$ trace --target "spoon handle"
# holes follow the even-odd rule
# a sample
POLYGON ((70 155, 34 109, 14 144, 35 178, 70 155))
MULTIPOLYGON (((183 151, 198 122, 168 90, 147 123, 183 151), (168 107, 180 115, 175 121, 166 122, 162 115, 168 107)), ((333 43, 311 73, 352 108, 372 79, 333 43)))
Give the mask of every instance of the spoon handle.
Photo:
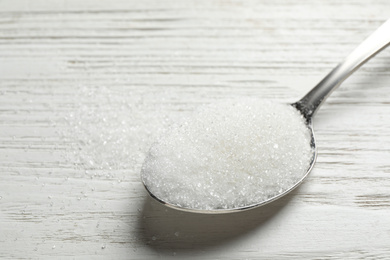
POLYGON ((307 120, 311 119, 322 104, 335 89, 347 78, 362 65, 379 52, 385 48, 390 44, 390 19, 383 24, 354 50, 348 55, 344 61, 339 64, 323 79, 309 92, 300 100, 292 105, 302 112, 307 120))

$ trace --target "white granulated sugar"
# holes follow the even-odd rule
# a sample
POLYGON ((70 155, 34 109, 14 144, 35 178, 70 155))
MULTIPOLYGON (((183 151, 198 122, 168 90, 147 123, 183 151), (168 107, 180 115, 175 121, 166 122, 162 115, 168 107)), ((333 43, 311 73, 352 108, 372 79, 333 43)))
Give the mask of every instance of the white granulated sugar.
POLYGON ((142 178, 149 191, 158 198, 171 204, 186 208, 210 210, 215 209, 228 209, 252 205, 273 197, 287 190, 303 177, 308 169, 312 160, 311 133, 305 124, 304 118, 298 111, 289 105, 251 99, 245 99, 234 101, 226 101, 205 107, 200 110, 192 117, 174 127, 151 147, 142 169, 142 178))
POLYGON ((109 178, 121 180, 132 176, 129 172, 138 172, 145 156, 141 151, 150 147, 150 140, 156 137, 165 124, 165 118, 159 112, 149 113, 148 110, 157 111, 165 110, 154 101, 158 98, 152 94, 136 93, 131 87, 115 86, 108 87, 100 86, 81 86, 77 93, 73 96, 72 102, 77 104, 73 109, 69 108, 71 112, 64 116, 64 125, 59 129, 59 133, 68 144, 68 148, 64 153, 67 164, 83 171, 92 178, 96 177, 109 178))

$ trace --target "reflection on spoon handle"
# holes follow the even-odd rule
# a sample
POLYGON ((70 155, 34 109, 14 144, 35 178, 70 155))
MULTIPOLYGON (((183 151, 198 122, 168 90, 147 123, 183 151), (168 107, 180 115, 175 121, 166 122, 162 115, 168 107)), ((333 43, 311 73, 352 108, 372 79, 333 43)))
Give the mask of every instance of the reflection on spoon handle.
POLYGON ((364 41, 351 53, 347 57, 344 61, 339 64, 321 81, 307 94, 300 100, 293 105, 303 113, 307 120, 310 120, 315 114, 321 105, 334 90, 347 78, 362 65, 379 52, 390 44, 390 19, 389 19, 364 41))

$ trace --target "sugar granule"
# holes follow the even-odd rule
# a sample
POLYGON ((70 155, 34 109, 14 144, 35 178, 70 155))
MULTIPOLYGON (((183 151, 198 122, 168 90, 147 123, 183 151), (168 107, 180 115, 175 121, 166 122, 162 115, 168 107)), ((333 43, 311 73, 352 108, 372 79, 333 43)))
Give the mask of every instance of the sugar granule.
POLYGON ((249 206, 273 197, 283 192, 291 187, 305 175, 312 159, 311 134, 301 114, 295 109, 289 105, 251 99, 244 99, 233 101, 226 101, 204 107, 195 113, 193 117, 184 120, 181 124, 174 126, 151 147, 142 168, 141 175, 144 183, 152 194, 158 198, 171 204, 186 208, 207 210, 218 209, 228 209, 249 206))

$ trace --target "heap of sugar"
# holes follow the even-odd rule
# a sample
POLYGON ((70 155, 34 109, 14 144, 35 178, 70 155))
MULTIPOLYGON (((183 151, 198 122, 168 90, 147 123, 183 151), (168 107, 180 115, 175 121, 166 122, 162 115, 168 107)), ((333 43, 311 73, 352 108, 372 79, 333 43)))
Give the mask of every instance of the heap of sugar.
POLYGON ((271 198, 287 190, 304 177, 310 165, 313 154, 311 146, 311 133, 300 113, 290 105, 252 99, 242 99, 234 101, 226 101, 204 107, 197 111, 194 116, 185 120, 179 125, 174 126, 151 147, 143 165, 141 175, 143 181, 148 190, 156 197, 171 204, 185 208, 206 210, 229 209, 253 205, 271 198))

